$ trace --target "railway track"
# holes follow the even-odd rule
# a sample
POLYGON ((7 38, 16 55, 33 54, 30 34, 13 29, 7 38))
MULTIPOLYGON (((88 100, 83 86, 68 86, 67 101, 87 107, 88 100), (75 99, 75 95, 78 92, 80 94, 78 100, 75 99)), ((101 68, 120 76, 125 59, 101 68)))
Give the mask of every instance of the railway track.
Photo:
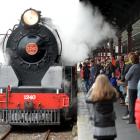
POLYGON ((46 134, 46 136, 44 140, 48 140, 49 139, 50 131, 49 129, 46 134))
POLYGON ((45 131, 47 132, 42 133, 38 132, 39 133, 31 133, 33 134, 27 133, 21 133, 20 131, 20 133, 9 131, 6 132, 4 136, 3 134, 3 136, 0 140, 49 140, 50 130, 45 131))
POLYGON ((4 140, 10 133, 11 132, 11 128, 9 129, 7 129, 5 133, 1 136, 0 140, 4 140))
POLYGON ((43 132, 31 132, 33 133, 29 132, 30 133, 23 131, 25 132, 15 132, 11 130, 7 131, 0 140, 73 140, 72 134, 71 131, 61 132, 54 132, 49 129, 47 131, 43 132))

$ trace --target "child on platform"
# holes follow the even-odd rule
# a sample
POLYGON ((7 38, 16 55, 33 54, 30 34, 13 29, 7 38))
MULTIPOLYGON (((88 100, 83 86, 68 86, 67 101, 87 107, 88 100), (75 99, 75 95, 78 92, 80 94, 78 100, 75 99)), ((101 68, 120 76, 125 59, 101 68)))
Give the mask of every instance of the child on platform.
POLYGON ((100 140, 113 140, 115 139, 117 135, 115 126, 115 122, 116 116, 114 110, 113 103, 118 97, 118 93, 116 89, 112 86, 107 76, 103 74, 99 74, 101 75, 98 75, 95 81, 95 82, 92 86, 87 95, 88 95, 86 101, 88 103, 92 103, 93 105, 94 110, 93 114, 94 114, 93 118, 92 118, 94 122, 94 128, 93 135, 95 139, 100 140))

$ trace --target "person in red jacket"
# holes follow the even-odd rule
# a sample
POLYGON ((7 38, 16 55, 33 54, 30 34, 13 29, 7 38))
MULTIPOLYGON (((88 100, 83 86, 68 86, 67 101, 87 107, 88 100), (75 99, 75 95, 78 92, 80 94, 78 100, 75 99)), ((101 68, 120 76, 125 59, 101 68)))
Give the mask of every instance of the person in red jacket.
POLYGON ((138 94, 135 104, 135 119, 136 125, 139 131, 140 129, 140 80, 139 80, 137 88, 138 90, 138 94))

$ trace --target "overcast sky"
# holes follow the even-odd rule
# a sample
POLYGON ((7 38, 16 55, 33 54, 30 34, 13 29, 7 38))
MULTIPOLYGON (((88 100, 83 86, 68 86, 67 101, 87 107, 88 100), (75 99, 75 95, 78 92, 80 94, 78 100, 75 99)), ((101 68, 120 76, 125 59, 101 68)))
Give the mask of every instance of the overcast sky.
POLYGON ((41 11, 43 16, 46 17, 50 17, 55 19, 55 20, 63 18, 67 18, 67 15, 71 12, 71 13, 75 11, 72 10, 77 9, 73 7, 78 5, 75 4, 80 0, 2 0, 0 6, 0 20, 1 18, 0 26, 0 33, 5 33, 8 29, 13 27, 13 25, 19 23, 20 18, 22 14, 26 9, 33 8, 41 11), (69 13, 67 12, 69 11, 69 13), (68 9, 69 7, 69 10, 68 9))

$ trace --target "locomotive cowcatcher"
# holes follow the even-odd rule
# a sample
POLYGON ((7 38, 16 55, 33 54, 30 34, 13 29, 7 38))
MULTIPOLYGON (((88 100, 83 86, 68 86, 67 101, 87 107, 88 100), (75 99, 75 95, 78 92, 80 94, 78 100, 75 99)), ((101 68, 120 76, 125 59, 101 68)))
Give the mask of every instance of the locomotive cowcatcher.
POLYGON ((76 105, 76 97, 77 87, 75 67, 73 66, 63 66, 61 59, 62 47, 62 43, 59 35, 57 31, 51 23, 49 18, 43 18, 40 14, 41 12, 34 9, 28 9, 22 14, 21 19, 19 24, 15 25, 11 31, 10 35, 6 34, 6 35, 3 41, 3 49, 4 55, 6 59, 7 65, 1 65, 0 70, 0 124, 23 125, 59 125, 63 120, 67 121, 69 120, 73 122, 75 121, 77 116, 76 105))

